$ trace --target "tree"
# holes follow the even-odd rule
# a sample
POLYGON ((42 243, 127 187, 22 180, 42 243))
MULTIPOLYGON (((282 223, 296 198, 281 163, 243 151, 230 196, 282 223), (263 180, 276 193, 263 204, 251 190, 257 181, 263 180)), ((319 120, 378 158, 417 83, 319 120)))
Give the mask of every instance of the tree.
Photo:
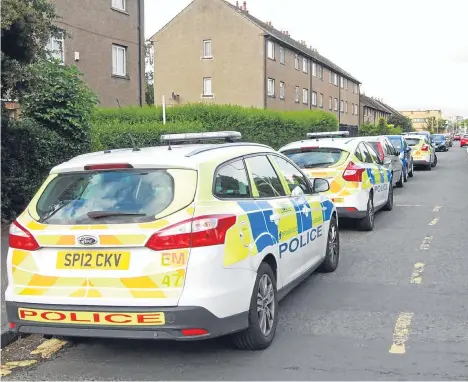
POLYGON ((402 115, 391 114, 387 121, 389 125, 390 124, 391 124, 398 128, 399 128, 404 132, 411 132, 413 129, 413 127, 411 119, 402 115))
POLYGON ((425 129, 430 132, 433 133, 437 127, 437 121, 436 117, 429 117, 425 118, 425 129))
POLYGON ((146 104, 150 105, 154 105, 154 58, 153 60, 154 54, 154 48, 152 42, 147 41, 145 45, 145 98, 146 104))
POLYGON ((1 72, 2 97, 5 98, 13 96, 11 93, 18 89, 21 85, 26 66, 46 57, 46 45, 50 37, 60 33, 59 29, 53 24, 57 17, 55 11, 55 7, 47 0, 3 0, 1 6, 1 56, 2 74, 1 72))

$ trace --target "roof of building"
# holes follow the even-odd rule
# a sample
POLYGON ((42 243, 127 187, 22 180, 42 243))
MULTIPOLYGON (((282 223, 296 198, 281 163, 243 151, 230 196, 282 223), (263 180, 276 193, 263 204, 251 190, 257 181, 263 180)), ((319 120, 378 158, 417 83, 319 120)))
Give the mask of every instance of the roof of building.
POLYGON ((383 101, 376 100, 376 101, 384 106, 391 111, 392 114, 396 115, 403 116, 401 113, 387 104, 382 102, 383 101))
POLYGON ((253 16, 248 12, 236 7, 227 0, 220 0, 223 2, 235 11, 240 13, 259 27, 264 30, 264 32, 288 46, 298 51, 329 68, 349 79, 360 84, 362 83, 350 74, 328 59, 320 54, 316 51, 311 49, 299 42, 295 40, 285 33, 278 30, 271 25, 264 22, 253 16))
POLYGON ((385 113, 393 114, 393 112, 387 107, 386 107, 382 104, 376 100, 361 93, 360 96, 360 103, 364 105, 375 109, 379 111, 381 111, 385 113))

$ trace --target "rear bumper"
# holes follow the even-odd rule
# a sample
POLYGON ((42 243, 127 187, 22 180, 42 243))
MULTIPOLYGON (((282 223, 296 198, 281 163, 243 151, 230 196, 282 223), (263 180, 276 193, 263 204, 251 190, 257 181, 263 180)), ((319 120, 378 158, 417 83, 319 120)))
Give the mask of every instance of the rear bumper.
POLYGON ((430 164, 430 160, 429 158, 426 160, 427 159, 423 160, 413 160, 413 165, 416 166, 426 166, 430 164))
POLYGON ((339 218, 343 218, 360 219, 365 217, 367 213, 367 210, 361 211, 355 210, 357 211, 349 211, 348 208, 344 207, 337 207, 336 209, 339 218))
MULTIPOLYGON (((14 332, 20 333, 85 337, 144 339, 177 340, 182 341, 208 339, 240 331, 248 327, 248 311, 223 318, 219 318, 205 308, 193 306, 189 307, 111 307, 35 304, 19 303, 7 301, 6 306, 8 321, 15 324, 14 332), (117 321, 124 320, 126 314, 149 313, 164 313, 165 319, 165 325, 137 325, 128 326, 124 325, 88 324, 84 323, 74 324, 69 320, 65 323, 58 323, 57 321, 41 322, 20 319, 18 312, 19 308, 45 311, 50 312, 75 312, 74 319, 80 319, 80 312, 99 312, 103 318, 106 312, 113 313, 113 319, 117 321), (182 333, 182 329, 205 329, 209 334, 187 336, 182 333)), ((50 313, 52 319, 61 315, 50 313)))

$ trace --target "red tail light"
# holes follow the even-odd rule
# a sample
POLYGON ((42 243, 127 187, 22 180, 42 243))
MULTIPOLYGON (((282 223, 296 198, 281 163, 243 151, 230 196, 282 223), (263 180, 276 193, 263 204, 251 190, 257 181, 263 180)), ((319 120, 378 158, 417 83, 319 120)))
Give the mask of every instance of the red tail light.
POLYGON ((430 146, 424 145, 422 145, 421 150, 424 151, 428 151, 429 147, 430 146))
POLYGON ((383 161, 385 156, 385 154, 381 143, 379 142, 377 142, 378 154, 380 160, 383 161))
POLYGON ((12 248, 31 251, 34 251, 40 248, 40 247, 36 240, 30 232, 29 232, 16 221, 15 221, 10 225, 9 238, 9 246, 12 248))
POLYGON ((130 164, 116 163, 111 163, 109 164, 102 164, 88 165, 84 166, 85 171, 86 170, 100 170, 119 169, 129 169, 134 167, 130 164))
POLYGON ((364 173, 365 169, 365 168, 358 166, 351 161, 346 168, 342 176, 344 180, 354 182, 361 182, 362 180, 362 174, 364 173))
POLYGON ((233 226, 236 222, 236 216, 232 215, 205 215, 193 219, 187 220, 164 229, 151 236, 146 245, 146 247, 156 251, 165 250, 186 248, 195 247, 203 247, 224 244, 227 230, 233 226))
POLYGON ((195 328, 193 329, 182 329, 181 331, 184 337, 185 336, 196 336, 205 335, 209 333, 208 331, 204 329, 195 328))

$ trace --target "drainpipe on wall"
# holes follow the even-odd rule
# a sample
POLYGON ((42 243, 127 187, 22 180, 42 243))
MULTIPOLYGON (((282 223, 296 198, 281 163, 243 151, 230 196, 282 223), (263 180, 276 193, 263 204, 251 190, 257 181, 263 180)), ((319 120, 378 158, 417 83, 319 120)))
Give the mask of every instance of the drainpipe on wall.
MULTIPOLYGON (((312 66, 312 59, 309 58, 309 68, 310 84, 309 109, 312 110, 312 99, 313 89, 312 66)), ((316 99, 316 104, 318 100, 317 101, 317 96, 316 99)))
MULTIPOLYGON (((267 89, 268 81, 267 67, 268 51, 268 44, 269 36, 265 36, 264 47, 264 70, 263 68, 264 74, 264 88, 263 92, 264 98, 264 108, 266 109, 268 105, 267 102, 268 98, 267 89)), ((275 85, 276 87, 276 82, 275 85)))
POLYGON ((339 127, 341 124, 341 79, 343 78, 341 75, 338 81, 339 92, 338 107, 338 115, 339 127))
POLYGON ((142 81, 143 83, 142 68, 142 41, 141 14, 141 0, 137 0, 138 26, 137 24, 138 38, 138 70, 139 98, 139 106, 142 107, 143 105, 143 99, 142 92, 143 86, 142 81))

